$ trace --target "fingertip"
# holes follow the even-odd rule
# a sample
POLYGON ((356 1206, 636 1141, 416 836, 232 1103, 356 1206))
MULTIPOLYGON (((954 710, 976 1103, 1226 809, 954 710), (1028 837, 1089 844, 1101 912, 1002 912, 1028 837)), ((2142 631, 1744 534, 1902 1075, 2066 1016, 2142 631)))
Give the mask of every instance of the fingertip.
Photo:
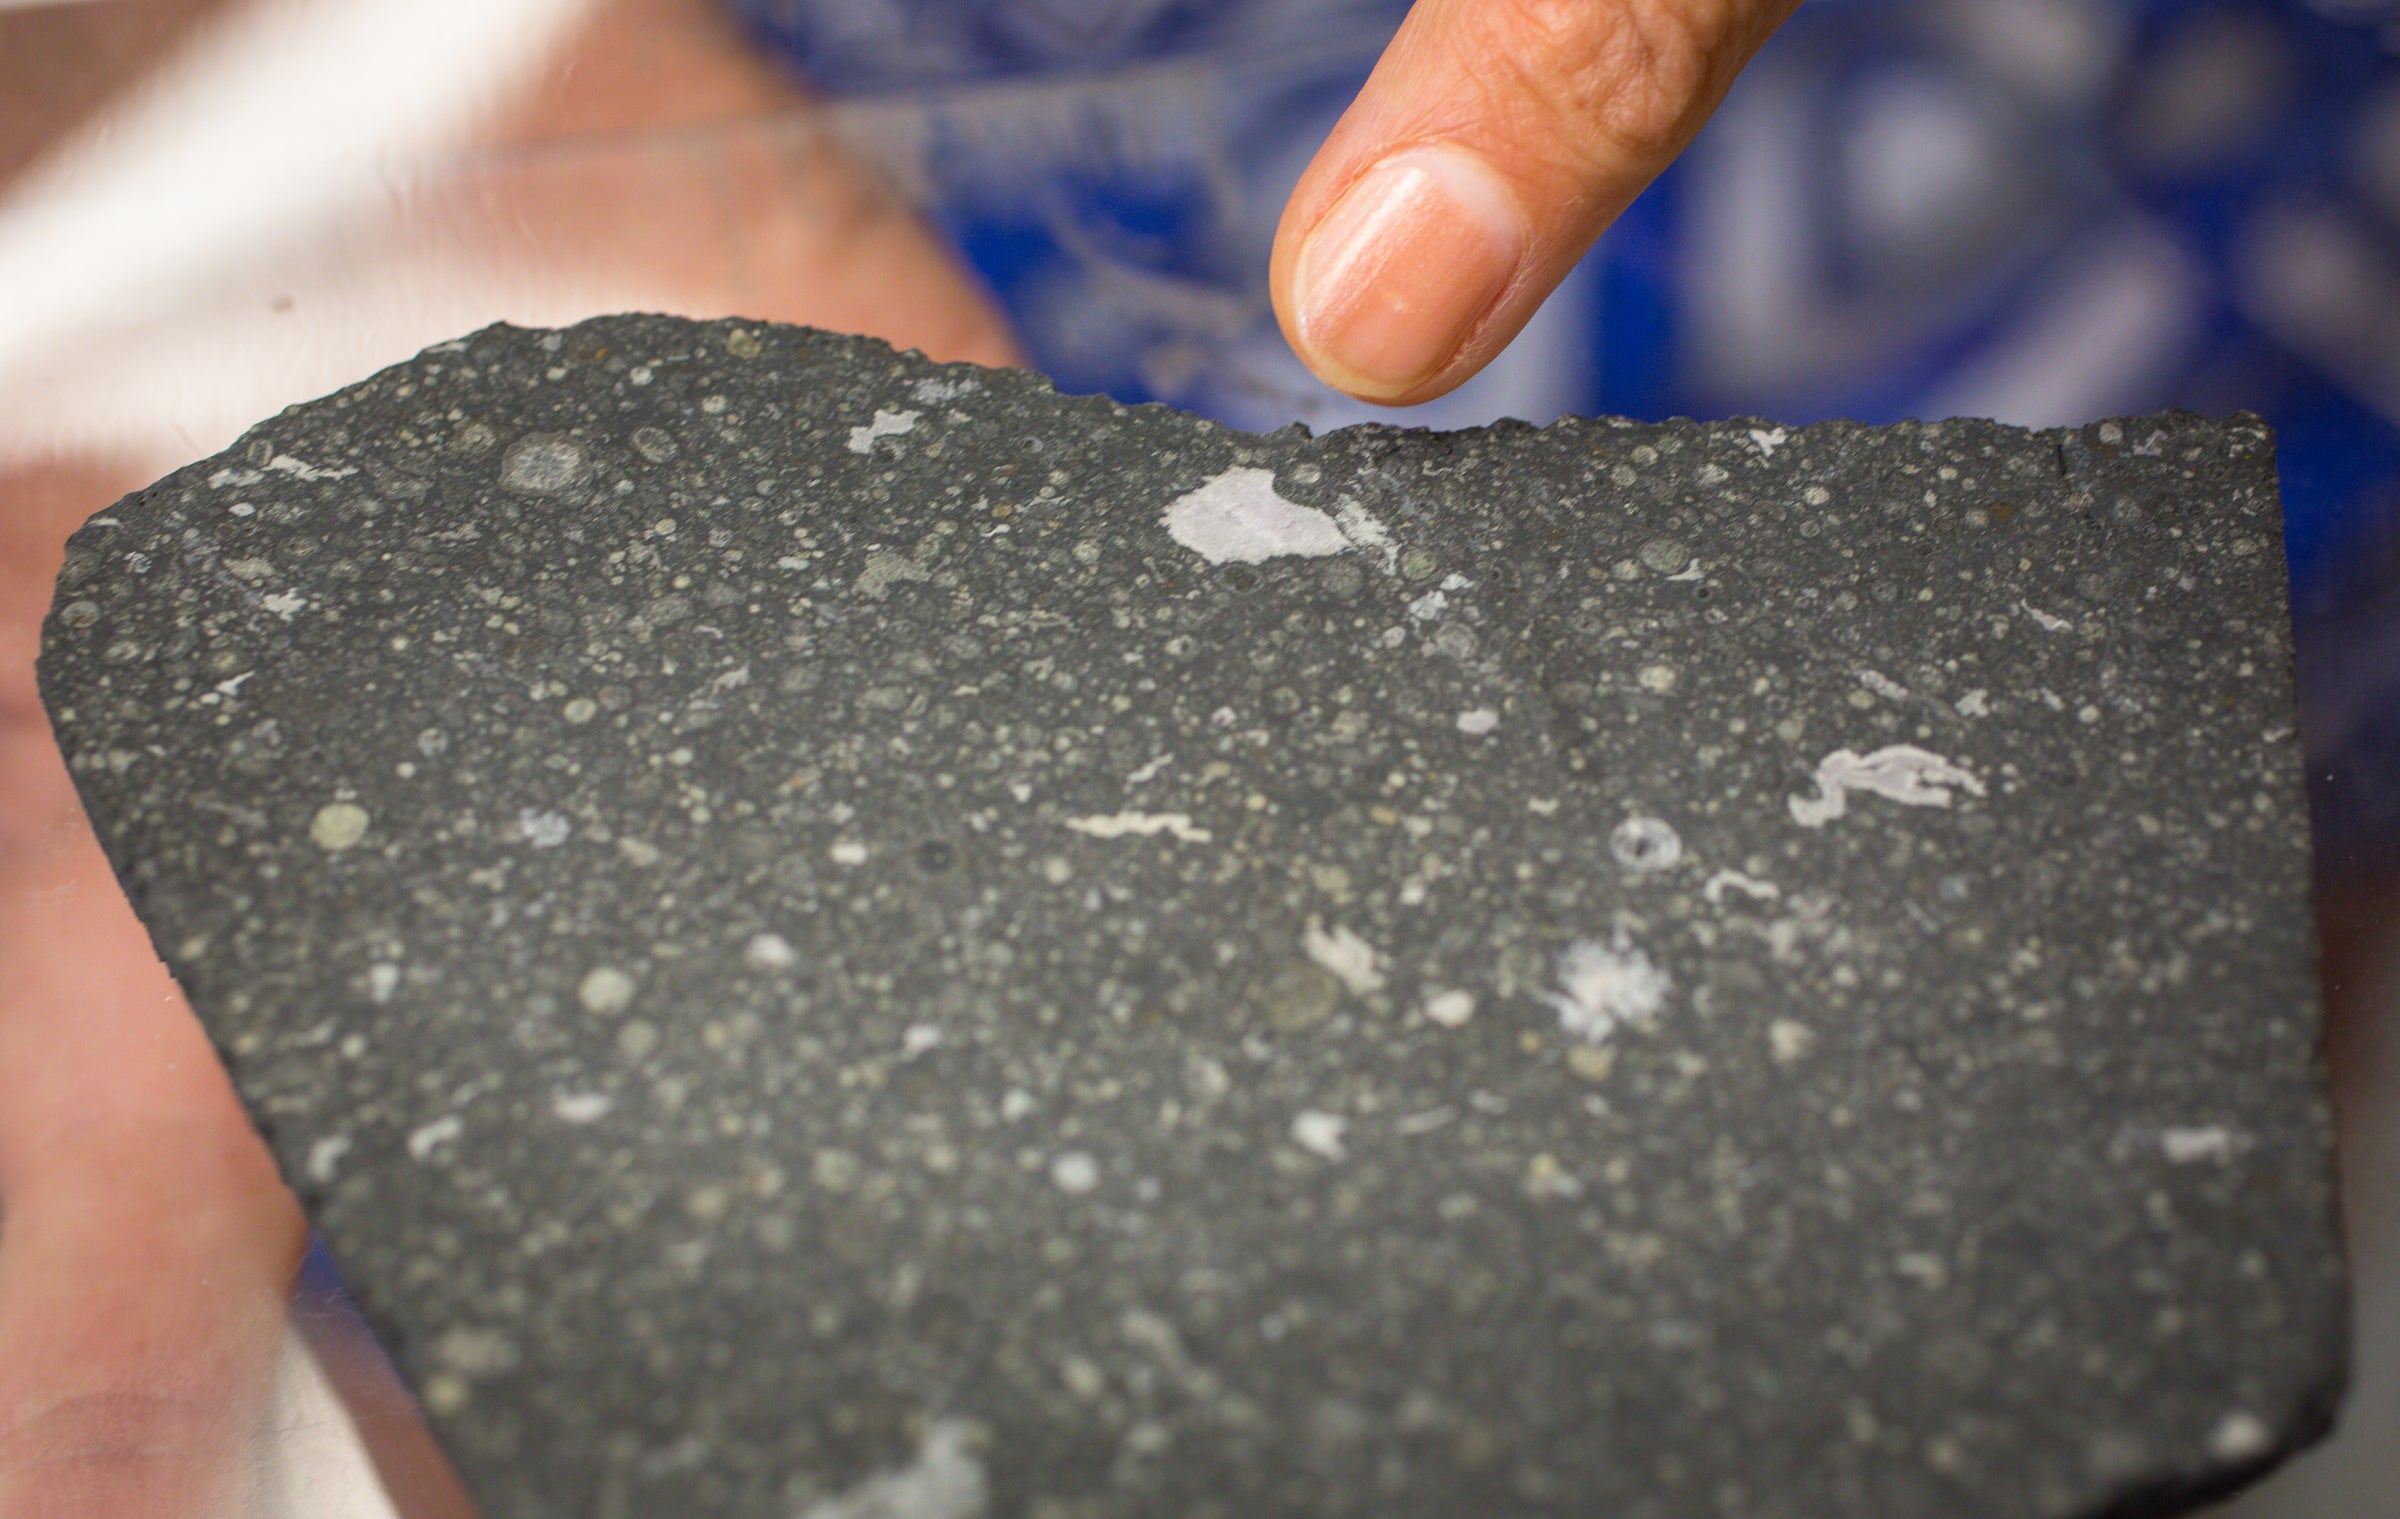
POLYGON ((1328 384, 1367 401, 1402 406, 1441 396, 1476 373, 1510 341, 1604 230, 1691 138, 1740 67, 1798 0, 1514 0, 1419 0, 1295 190, 1279 231, 1269 275, 1279 322, 1298 357, 1328 384))
POLYGON ((1277 317, 1297 356, 1326 383, 1362 400, 1389 405, 1412 404, 1450 390, 1480 366, 1463 361, 1481 330, 1521 283, 1531 239, 1529 220, 1511 184, 1473 149, 1450 141, 1420 141, 1397 146, 1369 162, 1304 228, 1283 228, 1273 272, 1277 317))

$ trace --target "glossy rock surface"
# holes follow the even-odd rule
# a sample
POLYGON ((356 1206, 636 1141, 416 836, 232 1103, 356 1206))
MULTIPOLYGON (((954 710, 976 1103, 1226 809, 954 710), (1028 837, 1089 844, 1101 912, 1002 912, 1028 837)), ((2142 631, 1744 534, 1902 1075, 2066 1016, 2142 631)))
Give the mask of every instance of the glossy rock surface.
POLYGON ((47 636, 43 687, 94 824, 293 1181, 491 1519, 674 1514, 781 1519, 1492 1514, 2010 1516, 2170 1513, 2318 1433, 2340 1381, 2342 1329, 2272 445, 2260 426, 2165 416, 2042 435, 1971 423, 1887 429, 1562 423, 1546 430, 1255 436, 805 331, 623 317, 553 334, 488 330, 275 420, 91 522, 74 541, 47 636))

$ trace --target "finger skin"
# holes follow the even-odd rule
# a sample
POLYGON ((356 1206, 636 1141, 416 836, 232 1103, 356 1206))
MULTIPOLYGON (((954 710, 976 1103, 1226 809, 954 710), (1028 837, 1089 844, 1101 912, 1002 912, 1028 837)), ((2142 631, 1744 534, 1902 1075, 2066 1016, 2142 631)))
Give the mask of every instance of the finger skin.
POLYGON ((125 903, 80 811, 32 687, 33 651, 66 526, 130 481, 87 467, 0 479, 0 1519, 132 1519, 238 1513, 249 1471, 249 1443, 262 1408, 304 1236, 299 1213, 200 1030, 125 903))
MULTIPOLYGON (((1270 288, 1279 321, 1299 356, 1335 387, 1383 404, 1411 405, 1445 393, 1477 372, 1511 340, 1594 240, 1691 140, 1760 45, 1797 6, 1799 0, 1418 0, 1371 76, 1299 181, 1285 209, 1270 258, 1270 288), (1513 201, 1523 241, 1512 271, 1471 314, 1451 356, 1417 381, 1395 389, 1347 368, 1309 333, 1312 310, 1296 286, 1304 243, 1353 186, 1396 152, 1429 147, 1453 150, 1488 168, 1498 193, 1513 201)), ((1436 290, 1445 270, 1397 252, 1391 267, 1372 268, 1373 277, 1398 288, 1420 279, 1436 290)))

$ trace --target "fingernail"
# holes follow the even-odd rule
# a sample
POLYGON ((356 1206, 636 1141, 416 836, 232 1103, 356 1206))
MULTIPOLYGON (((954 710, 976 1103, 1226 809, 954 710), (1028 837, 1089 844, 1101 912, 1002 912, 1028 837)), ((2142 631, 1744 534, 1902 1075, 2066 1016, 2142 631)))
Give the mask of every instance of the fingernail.
POLYGON ((1513 276, 1525 253, 1526 235, 1515 196, 1483 159, 1465 149, 1447 145, 1420 145, 1387 156, 1354 183, 1309 233, 1295 262, 1294 323, 1307 356, 1357 391, 1398 396, 1445 368, 1513 276))

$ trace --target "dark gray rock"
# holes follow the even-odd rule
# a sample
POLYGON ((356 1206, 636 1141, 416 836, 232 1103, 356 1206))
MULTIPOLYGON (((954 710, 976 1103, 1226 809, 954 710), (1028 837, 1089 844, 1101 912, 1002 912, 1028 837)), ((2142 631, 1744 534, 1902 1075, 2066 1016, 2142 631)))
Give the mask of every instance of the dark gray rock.
POLYGON ((2037 436, 1996 426, 1559 426, 1256 437, 822 334, 626 318, 550 334, 492 329, 281 417, 95 520, 75 538, 47 638, 43 688, 100 836, 302 1196, 492 1519, 712 1516, 2046 1516, 2165 1513, 2271 1463, 2326 1424, 2343 1344, 2275 486, 2264 427, 2167 416, 2037 436))

